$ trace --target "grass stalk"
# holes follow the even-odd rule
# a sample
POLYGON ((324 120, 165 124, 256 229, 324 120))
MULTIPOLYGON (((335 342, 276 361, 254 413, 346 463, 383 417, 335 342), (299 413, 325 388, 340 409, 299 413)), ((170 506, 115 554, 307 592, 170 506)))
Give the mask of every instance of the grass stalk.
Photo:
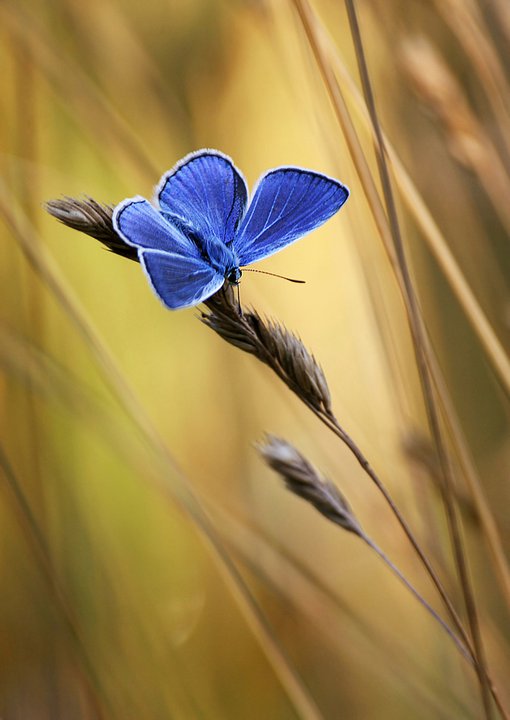
MULTIPOLYGON (((320 41, 315 17, 307 0, 292 0, 295 6, 333 103, 336 115, 339 121, 364 189, 377 226, 400 285, 404 298, 405 292, 401 271, 391 237, 387 221, 372 176, 353 126, 346 106, 323 46, 320 41), (383 220, 378 221, 382 212, 383 220)), ((335 421, 325 416, 321 418, 347 445, 365 471, 369 468, 368 474, 382 493, 401 525, 416 551, 418 544, 410 529, 386 491, 383 485, 372 470, 364 455, 352 440, 339 426, 335 428, 335 421)), ((446 602, 444 590, 435 573, 427 560, 425 566, 441 596, 444 600, 454 622, 460 623, 457 613, 452 614, 453 607, 450 601, 446 602)), ((425 554, 420 549, 419 556, 424 563, 425 554)))
MULTIPOLYGON (((495 372, 503 391, 510 396, 510 362, 486 315, 480 306, 448 246, 445 239, 417 189, 387 137, 383 135, 386 149, 401 196, 419 226, 428 245, 481 344, 495 372)), ((473 463, 469 456, 465 440, 438 365, 430 348, 429 357, 434 384, 438 387, 445 420, 450 429, 458 452, 463 472, 477 512, 499 584, 508 606, 510 607, 510 573, 500 534, 489 508, 488 503, 473 463)), ((355 103, 361 120, 374 132, 359 93, 345 67, 333 50, 331 41, 328 37, 328 49, 329 55, 355 103)))
POLYGON ((376 553, 447 634, 454 643, 461 654, 468 662, 473 663, 472 653, 463 644, 454 632, 389 558, 366 533, 355 516, 347 500, 334 483, 322 477, 313 465, 287 441, 268 435, 266 440, 258 446, 259 452, 270 467, 281 476, 288 490, 306 501, 331 522, 361 539, 376 553))
MULTIPOLYGON (((383 134, 386 151, 403 201, 419 227, 428 246, 438 264, 487 356, 503 391, 510 397, 510 361, 505 350, 467 281, 448 245, 444 236, 413 181, 388 138, 383 134)), ((378 210, 371 204, 372 192, 371 187, 365 184, 364 164, 360 162, 360 145, 353 138, 354 132, 337 78, 340 78, 362 122, 375 138, 374 130, 361 95, 344 64, 339 57, 331 38, 318 18, 311 13, 310 7, 299 0, 292 0, 294 4, 300 2, 298 9, 303 8, 300 18, 332 101, 336 116, 346 139, 358 173, 362 182, 373 216, 378 210), (330 65, 334 67, 334 73, 327 72, 330 65)), ((388 253, 386 235, 381 235, 385 248, 388 253)), ((390 260, 395 267, 394 254, 389 254, 390 260)))
POLYGON ((490 720, 492 716, 489 681, 475 598, 470 578, 454 499, 452 470, 445 442, 442 435, 441 424, 426 354, 426 344, 420 311, 405 252, 387 163, 385 146, 379 122, 360 31, 354 0, 345 0, 347 12, 365 98, 376 136, 376 154, 383 193, 396 252, 401 271, 407 301, 408 317, 429 425, 436 448, 442 472, 442 489, 443 501, 447 516, 455 558, 468 618, 476 660, 476 668, 480 684, 482 701, 486 718, 490 720))
POLYGON ((380 558, 417 600, 440 625, 457 647, 462 656, 470 663, 474 665, 472 654, 468 649, 459 639, 448 625, 426 600, 421 594, 393 562, 371 538, 363 532, 360 537, 380 558))
MULTIPOLYGON (((387 137, 383 135, 386 149, 398 187, 404 202, 416 221, 429 247, 483 348, 503 391, 510 397, 510 361, 491 324, 476 298, 422 197, 387 137)), ((357 169, 363 184, 365 176, 365 163, 360 163, 360 148, 348 116, 341 92, 336 87, 336 76, 340 77, 362 121, 375 138, 375 132, 362 98, 348 71, 336 52, 331 38, 318 18, 312 14, 309 6, 300 2, 297 8, 335 109, 338 120, 347 139, 357 169), (334 77, 327 71, 331 64, 335 69, 334 77)), ((476 471, 465 450, 465 441, 445 384, 429 343, 429 363, 434 383, 439 389, 438 394, 445 418, 455 440, 463 469, 481 525, 482 530, 502 593, 510 607, 510 573, 500 534, 490 510, 476 471)), ((364 186, 367 196, 371 198, 371 186, 364 186)), ((387 252, 388 248, 385 236, 381 236, 387 252)), ((390 254, 390 259, 395 269, 395 261, 390 254)), ((375 218, 375 208, 370 205, 375 218)))
POLYGON ((459 41, 480 80, 480 87, 484 93, 499 127, 499 138, 502 142, 506 151, 506 160, 510 160, 510 101, 510 87, 507 81, 504 68, 490 40, 489 33, 481 12, 475 3, 462 0, 433 0, 438 12, 459 41))

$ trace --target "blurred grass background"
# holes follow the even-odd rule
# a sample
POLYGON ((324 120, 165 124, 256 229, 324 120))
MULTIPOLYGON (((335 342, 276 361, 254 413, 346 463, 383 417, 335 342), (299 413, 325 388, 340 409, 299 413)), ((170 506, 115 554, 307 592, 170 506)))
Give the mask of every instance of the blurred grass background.
MULTIPOLYGON (((352 189, 351 199, 338 216, 310 237, 261 264, 260 268, 307 280, 304 287, 253 274, 242 278, 242 301, 295 329, 325 369, 338 417, 370 458, 436 563, 449 591, 461 608, 403 303, 361 184, 293 2, 282 0, 174 0, 170 2, 7 0, 0 6, 1 332, 0 713, 1 720, 221 718, 467 718, 480 716, 475 677, 446 637, 356 538, 342 533, 285 492, 257 456, 252 444, 268 431, 289 439, 342 488, 365 527, 433 603, 438 600, 390 513, 353 459, 259 363, 223 342, 197 321, 197 309, 170 314, 154 299, 140 269, 45 215, 42 202, 66 194, 115 203, 136 193, 150 197, 159 176, 190 150, 211 146, 231 155, 252 185, 264 170, 282 164, 302 165, 336 176, 352 189), (191 486, 213 520, 214 540, 235 564, 285 661, 275 656, 248 600, 192 514, 191 486), (316 709, 300 706, 284 677, 291 667, 316 709)), ((505 355, 509 338, 510 120, 508 95, 510 10, 502 0, 379 3, 359 2, 362 29, 379 109, 386 134, 426 205, 505 355)), ((509 551, 509 468, 508 376, 482 331, 481 320, 458 301, 458 285, 438 263, 413 202, 402 195, 399 210, 427 325, 469 456, 503 551, 509 551)), ((490 669, 508 704, 508 591, 479 521, 480 507, 460 473, 457 490, 490 669)), ((357 68, 342 3, 318 0, 313 5, 330 37, 323 38, 375 178, 371 133, 356 102, 357 68)))

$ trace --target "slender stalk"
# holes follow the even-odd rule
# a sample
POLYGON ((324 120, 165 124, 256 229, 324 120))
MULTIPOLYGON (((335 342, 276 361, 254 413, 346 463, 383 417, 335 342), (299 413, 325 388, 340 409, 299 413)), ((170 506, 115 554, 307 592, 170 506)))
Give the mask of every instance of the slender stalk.
MULTIPOLYGON (((371 479, 386 501, 418 556, 442 599, 456 628, 469 651, 473 666, 477 669, 477 659, 472 646, 471 640, 445 589, 430 562, 419 544, 410 527, 393 499, 362 451, 352 438, 340 425, 335 417, 331 414, 322 413, 310 403, 303 399, 298 392, 294 390, 298 396, 317 417, 347 446, 363 469, 371 479)), ((486 669, 486 677, 490 692, 502 717, 508 720, 509 716, 503 704, 498 691, 490 675, 486 669)))
MULTIPOLYGON (((325 377, 318 363, 296 336, 274 321, 265 321, 254 311, 246 311, 241 314, 234 300, 232 288, 226 287, 207 301, 208 312, 202 314, 202 321, 229 343, 253 355, 269 367, 306 406, 347 446, 383 495, 401 525, 439 592, 465 645, 468 649, 475 666, 477 662, 469 637, 435 572, 406 522, 388 492, 359 447, 343 429, 335 418, 325 377)), ((503 716, 507 718, 493 683, 489 680, 491 692, 503 716)))
POLYGON ((467 661, 474 665, 472 654, 458 638, 449 626, 424 598, 420 593, 384 552, 371 538, 362 531, 360 531, 359 536, 383 561, 418 601, 441 626, 456 645, 458 649, 467 661))
POLYGON ((477 662, 475 666, 478 675, 485 715, 488 720, 492 717, 489 682, 488 683, 485 656, 474 595, 469 575, 452 489, 453 477, 446 447, 442 436, 440 420, 435 400, 432 382, 426 355, 425 335, 417 299, 410 273, 400 229, 386 158, 384 141, 379 122, 363 46, 354 0, 345 0, 354 45, 365 98, 376 136, 376 155, 388 217, 406 294, 409 322, 429 425, 436 447, 442 472, 442 493, 458 572, 463 594, 477 662))
MULTIPOLYGON (((455 643, 460 651, 472 665, 476 666, 476 661, 473 657, 472 650, 467 651, 466 647, 460 643, 457 637, 448 626, 407 579, 382 550, 372 541, 370 537, 362 533, 360 536, 379 556, 416 598, 441 625, 455 643)), ((501 714, 506 717, 505 711, 502 705, 497 691, 489 677, 487 677, 488 686, 490 691, 501 714)))
POLYGON ((272 470, 279 474, 288 490, 305 501, 328 520, 338 527, 359 537, 378 554, 419 602, 445 631, 465 659, 474 664, 471 651, 462 643, 454 632, 404 575, 365 532, 353 511, 347 499, 336 485, 323 475, 290 443, 279 437, 267 435, 264 441, 258 445, 259 453, 272 470))
MULTIPOLYGON (((333 106, 334 111, 342 131, 368 201, 369 207, 401 289, 402 282, 393 246, 389 238, 389 229, 369 167, 363 153, 335 74, 341 76, 363 122, 367 125, 367 113, 357 90, 345 67, 333 52, 332 47, 333 42, 306 0, 289 0, 295 6, 333 106)), ((414 217, 425 238, 430 249, 437 261, 481 344, 506 395, 510 398, 510 362, 502 345, 446 243, 445 238, 392 146, 385 137, 385 146, 395 173, 395 177, 405 203, 414 217)), ((376 135, 370 123, 369 131, 376 135)))
MULTIPOLYGON (((461 307, 473 331, 478 338, 499 383, 506 395, 510 398, 510 361, 488 318, 477 299, 449 247, 444 236, 394 148, 384 135, 385 146, 396 182, 403 201, 416 221, 430 250, 461 307)), ((355 104, 359 117, 375 139, 375 134, 358 89, 338 55, 334 52, 333 41, 326 33, 325 28, 321 27, 321 32, 327 44, 327 51, 336 72, 341 78, 355 104)))
POLYGON ((335 417, 315 413, 320 420, 330 428, 349 449, 363 469, 383 496, 416 553, 437 590, 455 626, 461 635, 464 642, 472 651, 469 637, 455 608, 438 576, 420 545, 409 525, 390 494, 362 451, 353 439, 340 425, 335 417))

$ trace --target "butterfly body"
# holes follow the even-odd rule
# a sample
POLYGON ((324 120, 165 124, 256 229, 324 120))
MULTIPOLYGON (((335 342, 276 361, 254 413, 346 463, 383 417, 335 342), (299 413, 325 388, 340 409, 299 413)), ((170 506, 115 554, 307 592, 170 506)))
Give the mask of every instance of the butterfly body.
POLYGON ((202 257, 219 273, 223 274, 226 280, 231 282, 230 278, 236 278, 238 273, 239 276, 234 283, 236 285, 240 277, 239 261, 235 252, 225 243, 215 238, 210 238, 201 244, 202 257))
POLYGON ((342 206, 349 194, 348 189, 336 180, 316 172, 290 167, 279 168, 268 172, 260 179, 249 205, 246 183, 230 158, 215 150, 201 150, 183 159, 175 168, 164 175, 157 189, 158 209, 139 196, 125 200, 114 209, 113 226, 125 242, 137 248, 140 261, 154 291, 168 308, 177 309, 196 305, 211 296, 226 282, 237 286, 242 274, 241 267, 270 256, 324 222, 342 206))

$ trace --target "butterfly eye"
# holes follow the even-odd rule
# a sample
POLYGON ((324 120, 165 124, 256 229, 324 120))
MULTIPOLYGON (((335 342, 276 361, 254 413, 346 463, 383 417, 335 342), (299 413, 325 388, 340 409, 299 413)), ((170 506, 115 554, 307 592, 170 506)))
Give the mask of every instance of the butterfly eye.
POLYGON ((225 277, 228 283, 232 285, 238 285, 240 281, 242 275, 242 271, 237 267, 235 267, 228 271, 225 277))

